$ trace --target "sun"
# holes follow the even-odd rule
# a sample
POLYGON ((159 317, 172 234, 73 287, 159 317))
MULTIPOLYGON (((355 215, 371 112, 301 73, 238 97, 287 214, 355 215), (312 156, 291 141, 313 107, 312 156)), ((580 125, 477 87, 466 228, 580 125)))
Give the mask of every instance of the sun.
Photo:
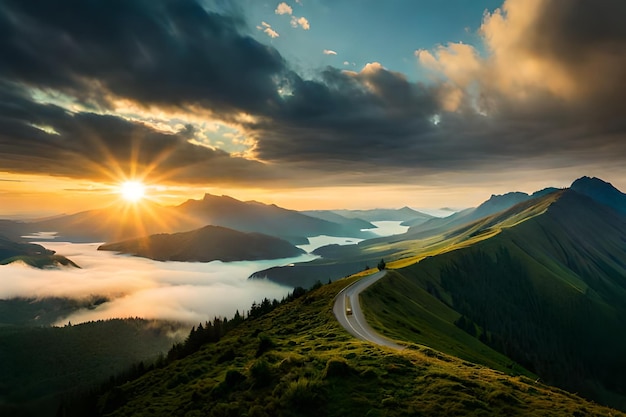
POLYGON ((120 192, 124 200, 131 202, 137 202, 141 200, 145 195, 145 190, 146 188, 144 184, 138 181, 127 181, 122 183, 120 187, 120 192))

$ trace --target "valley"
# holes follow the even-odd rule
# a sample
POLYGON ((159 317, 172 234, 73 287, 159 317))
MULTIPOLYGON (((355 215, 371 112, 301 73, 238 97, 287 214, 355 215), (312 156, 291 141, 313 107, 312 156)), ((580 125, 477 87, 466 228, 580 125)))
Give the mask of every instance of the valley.
MULTIPOLYGON (((583 178, 577 182, 593 181, 584 194, 573 189, 546 189, 532 195, 516 193, 493 197, 475 209, 464 210, 445 218, 422 216, 414 222, 390 211, 359 212, 371 221, 352 220, 348 212, 314 213, 331 221, 368 227, 343 237, 322 234, 306 238, 299 248, 280 238, 214 226, 173 234, 158 234, 115 243, 63 243, 51 232, 33 235, 56 238, 39 244, 14 243, 14 247, 63 254, 82 268, 33 269, 15 262, 2 268, 19 277, 22 287, 14 287, 6 302, 24 312, 10 326, 32 325, 35 310, 38 322, 60 325, 95 323, 125 314, 177 325, 176 335, 207 317, 232 317, 240 312, 245 320, 230 331, 239 338, 260 338, 270 343, 249 360, 245 349, 216 368, 212 383, 203 381, 204 370, 181 376, 181 389, 199 393, 184 407, 201 410, 203 401, 219 406, 221 400, 237 398, 239 413, 255 407, 270 415, 273 407, 286 407, 298 415, 308 415, 289 394, 327 400, 330 415, 336 415, 342 407, 329 390, 335 379, 367 374, 376 387, 393 373, 368 371, 356 353, 365 348, 372 362, 388 360, 377 351, 407 361, 398 374, 415 378, 431 366, 441 369, 431 382, 438 385, 455 373, 461 386, 474 386, 463 378, 477 372, 488 385, 467 391, 471 398, 465 405, 448 405, 464 412, 507 410, 521 413, 532 402, 523 392, 534 392, 540 402, 547 395, 558 395, 560 405, 567 404, 560 391, 549 391, 548 383, 616 408, 625 408, 620 354, 626 346, 616 335, 624 319, 626 263, 626 220, 619 210, 622 194, 599 180, 583 178), (274 387, 277 402, 251 403, 238 395, 274 387), (492 378, 499 374, 505 376, 510 389, 498 400, 486 392, 497 385, 492 378), (262 260, 234 261, 233 250, 253 253, 262 260), (305 375, 282 363, 294 360, 308 370, 305 375), (54 277, 56 290, 32 286, 54 277), (289 251, 270 261, 275 243, 289 251), (301 315, 313 307, 321 322, 301 315), (218 381, 233 377, 239 378, 230 389, 218 381), (261 305, 274 306, 259 316, 257 312, 261 305), (295 297, 295 292, 312 287, 312 291, 295 297), (260 367, 263 377, 249 370, 260 367), (261 324, 267 320, 274 324, 271 329, 261 324), (41 306, 30 310, 24 302, 41 306), (364 233, 379 235, 365 240, 364 233), (114 280, 107 272, 117 270, 114 280), (385 215, 397 220, 383 220, 385 215)), ((118 412, 140 415, 133 402, 141 399, 133 384, 124 388, 124 402, 108 400, 98 412, 116 416, 118 412)), ((159 376, 161 367, 176 375, 180 366, 162 361, 135 374, 138 382, 159 376)), ((193 366, 195 356, 220 353, 221 340, 179 360, 193 366)), ((64 410, 79 416, 82 405, 66 398, 64 410)), ((398 415, 420 406, 404 399, 398 405, 398 415)), ((156 353, 146 350, 142 360, 154 363, 156 353)), ((176 339, 162 339, 160 353, 176 339)), ((34 333, 26 327, 13 327, 27 336, 34 333)), ((362 406, 377 410, 377 405, 367 400, 362 406)), ((268 206, 253 204, 263 212, 268 206)), ((561 411, 565 415, 573 410, 567 407, 561 411)), ((163 406, 172 412, 167 399, 163 406)), ((44 405, 58 400, 42 400, 44 405)))

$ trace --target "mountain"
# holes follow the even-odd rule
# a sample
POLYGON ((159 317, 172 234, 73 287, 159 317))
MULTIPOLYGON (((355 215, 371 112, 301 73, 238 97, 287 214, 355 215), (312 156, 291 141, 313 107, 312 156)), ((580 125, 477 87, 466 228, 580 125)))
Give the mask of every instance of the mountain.
POLYGON ((393 280, 384 280, 372 287, 363 299, 393 300, 394 305, 382 302, 370 314, 379 317, 377 328, 395 339, 401 335, 416 343, 423 343, 446 351, 450 343, 443 343, 453 324, 488 346, 508 356, 511 360, 536 374, 544 381, 581 394, 598 402, 626 409, 626 362, 623 357, 626 347, 626 334, 622 331, 626 316, 626 217, 578 192, 568 189, 520 203, 509 209, 457 229, 453 234, 476 237, 474 241, 423 259, 413 265, 397 270, 393 280), (407 325, 417 330, 406 332, 407 325), (427 310, 419 306, 429 305, 427 310))
POLYGON ((425 221, 434 217, 428 214, 417 211, 405 206, 400 209, 381 209, 359 210, 331 210, 335 213, 347 218, 356 218, 365 220, 370 222, 381 221, 417 221, 415 222, 425 221))
POLYGON ((279 237, 288 240, 293 243, 302 243, 304 238, 321 235, 358 237, 366 238, 374 235, 361 231, 361 225, 340 224, 318 218, 311 217, 296 211, 282 208, 275 205, 268 205, 255 201, 243 202, 227 196, 217 196, 206 194, 202 200, 190 200, 174 208, 178 213, 188 218, 194 219, 205 224, 217 225, 245 232, 256 232, 279 237))
POLYGON ((135 239, 101 245, 98 250, 114 251, 162 261, 208 262, 216 260, 227 262, 233 261, 275 259, 293 257, 304 253, 304 251, 279 238, 256 233, 245 233, 217 226, 207 226, 191 231, 172 234, 157 234, 135 239))
POLYGON ((178 213, 171 207, 167 207, 151 202, 145 202, 139 205, 116 204, 100 209, 90 210, 68 215, 59 216, 43 220, 24 223, 24 230, 28 233, 32 233, 46 231, 57 232, 59 237, 65 240, 76 242, 91 242, 114 241, 138 237, 161 232, 170 232, 190 230, 206 225, 201 224, 178 213))
POLYGON ((595 177, 591 178, 584 176, 574 181, 571 186, 571 189, 587 196, 600 203, 610 207, 622 214, 626 214, 626 195, 617 189, 611 184, 595 177))
POLYGON ((255 232, 283 238, 295 244, 307 243, 307 237, 322 235, 368 238, 375 235, 361 231, 362 223, 353 222, 337 223, 307 216, 296 211, 252 201, 246 203, 227 196, 220 197, 206 194, 202 200, 189 200, 177 206, 162 206, 156 203, 146 202, 136 205, 117 204, 101 209, 85 211, 38 221, 10 224, 12 229, 19 229, 21 234, 49 231, 55 231, 64 239, 72 241, 95 242, 103 241, 112 242, 154 234, 183 232, 209 225, 225 227, 244 232, 255 232))
POLYGON ((19 221, 10 220, 4 219, 0 219, 0 236, 6 239, 10 240, 14 242, 24 242, 24 240, 21 236, 23 235, 24 227, 24 223, 19 221))
POLYGON ((63 256, 56 255, 55 251, 47 249, 39 244, 26 243, 16 242, 0 235, 0 265, 4 265, 16 262, 22 262, 33 267, 40 268, 63 266, 79 267, 75 263, 63 256))
POLYGON ((49 255, 53 255, 55 252, 37 244, 15 242, 0 235, 0 261, 9 258, 19 256, 30 256, 49 255))
POLYGON ((411 226, 407 233, 413 235, 434 235, 452 227, 457 226, 473 221, 509 208, 521 202, 549 194, 558 190, 557 188, 546 188, 529 195, 529 194, 521 192, 512 192, 501 195, 493 195, 487 200, 477 207, 463 210, 444 218, 434 218, 426 222, 406 222, 402 224, 406 226, 411 226))

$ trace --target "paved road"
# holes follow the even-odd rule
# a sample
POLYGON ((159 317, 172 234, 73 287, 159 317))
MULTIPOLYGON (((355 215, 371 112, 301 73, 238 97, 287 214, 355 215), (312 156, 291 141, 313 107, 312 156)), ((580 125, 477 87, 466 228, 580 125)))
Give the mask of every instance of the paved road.
POLYGON ((371 285, 386 275, 384 270, 379 272, 359 280, 344 289, 337 295, 333 309, 334 315, 342 326, 350 333, 357 338, 366 341, 400 350, 405 348, 399 345, 377 333, 369 326, 365 319, 359 303, 359 294, 371 285), (346 311, 347 303, 346 299, 349 299, 353 314, 348 315, 346 311))

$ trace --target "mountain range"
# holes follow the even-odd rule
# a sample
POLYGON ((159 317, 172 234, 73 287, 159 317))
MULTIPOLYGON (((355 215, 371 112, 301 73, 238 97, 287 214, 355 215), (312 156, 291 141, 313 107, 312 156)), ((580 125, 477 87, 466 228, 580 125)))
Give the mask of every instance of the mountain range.
POLYGON ((381 209, 359 210, 348 210, 344 209, 332 210, 315 210, 302 212, 308 215, 315 217, 319 216, 338 215, 345 218, 365 220, 369 222, 384 221, 399 221, 406 222, 410 221, 417 224, 428 220, 434 217, 428 214, 417 211, 405 206, 399 209, 381 209))
MULTIPOLYGON (((306 243, 304 238, 320 235, 358 237, 362 238, 373 237, 370 233, 360 231, 364 223, 360 222, 356 224, 343 218, 336 218, 332 221, 311 217, 297 211, 285 209, 274 205, 269 205, 253 201, 243 202, 227 196, 217 196, 206 194, 202 200, 190 200, 176 207, 176 211, 186 218, 194 219, 200 223, 223 226, 244 232, 256 232, 278 237, 285 239, 293 243, 306 243)), ((367 223, 366 227, 373 227, 367 223)))
POLYGON ((59 216, 39 221, 25 222, 8 222, 5 228, 17 234, 23 234, 47 231, 57 232, 59 236, 67 240, 78 242, 112 242, 161 233, 171 233, 184 232, 210 225, 226 227, 242 232, 255 232, 281 238, 296 244, 308 243, 307 237, 321 235, 369 238, 375 235, 360 229, 375 228, 371 223, 345 218, 339 215, 333 216, 332 221, 308 216, 299 212, 253 201, 243 202, 227 196, 217 196, 206 194, 202 200, 189 200, 177 206, 162 206, 155 203, 146 202, 139 205, 116 205, 100 209, 59 216))
MULTIPOLYGON (((539 198, 553 194, 560 190, 556 188, 546 188, 531 194, 515 192, 500 195, 493 195, 478 207, 462 210, 444 218, 431 218, 425 221, 417 221, 415 226, 411 226, 405 234, 365 240, 356 245, 341 246, 336 244, 320 248, 315 251, 322 258, 288 267, 273 267, 253 274, 250 278, 268 278, 284 285, 299 286, 310 286, 320 277, 333 280, 373 266, 382 258, 393 260, 404 258, 411 259, 415 253, 448 246, 465 236, 465 232, 475 222, 506 210, 518 204, 531 204, 539 198)), ((624 194, 607 183, 595 178, 597 189, 603 190, 597 202, 606 200, 607 194, 613 202, 621 202, 624 194)), ((573 183, 573 187, 577 184, 586 177, 573 183)), ((402 224, 413 224, 409 221, 402 224)))
POLYGON ((411 227, 409 231, 412 234, 436 234, 440 231, 455 226, 470 222, 498 212, 506 209, 518 203, 548 194, 557 190, 556 188, 545 188, 545 189, 529 194, 521 192, 511 192, 501 195, 493 195, 487 200, 477 207, 462 210, 444 218, 434 218, 424 222, 404 221, 403 225, 411 227))

